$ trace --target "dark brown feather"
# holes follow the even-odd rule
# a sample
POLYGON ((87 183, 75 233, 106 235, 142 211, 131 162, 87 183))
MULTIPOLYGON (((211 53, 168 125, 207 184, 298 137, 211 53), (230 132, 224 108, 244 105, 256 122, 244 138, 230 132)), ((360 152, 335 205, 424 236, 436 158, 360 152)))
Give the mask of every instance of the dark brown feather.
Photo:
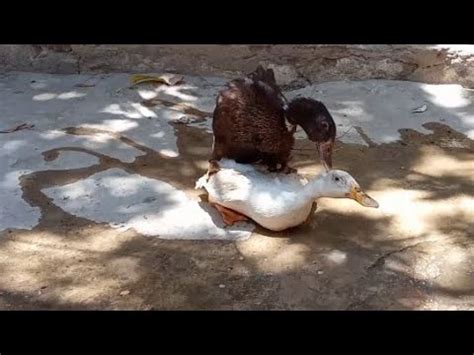
POLYGON ((217 103, 213 118, 214 145, 213 158, 217 160, 224 157, 233 159, 240 163, 252 163, 260 160, 273 168, 277 164, 286 165, 294 142, 293 134, 287 128, 284 111, 284 102, 278 89, 272 86, 276 85, 272 69, 263 73, 263 68, 259 67, 252 77, 254 78, 237 79, 230 82, 229 87, 221 92, 217 99, 217 103))

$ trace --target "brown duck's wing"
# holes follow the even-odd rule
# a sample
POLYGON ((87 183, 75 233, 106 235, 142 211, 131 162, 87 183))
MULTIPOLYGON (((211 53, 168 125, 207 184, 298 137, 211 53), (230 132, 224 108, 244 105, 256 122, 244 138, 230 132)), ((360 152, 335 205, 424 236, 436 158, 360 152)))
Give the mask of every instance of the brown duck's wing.
POLYGON ((279 152, 287 146, 291 149, 292 136, 288 131, 285 120, 284 105, 276 90, 269 85, 261 81, 245 78, 234 80, 228 84, 228 88, 220 92, 217 101, 212 124, 215 141, 214 151, 219 152, 218 156, 224 155, 229 158, 242 157, 242 161, 250 160, 254 157, 257 158, 260 153, 266 153, 279 152))
POLYGON ((285 110, 286 100, 282 94, 278 86, 274 86, 264 81, 246 78, 244 79, 237 79, 230 82, 229 85, 230 93, 237 94, 245 101, 247 106, 252 105, 260 108, 263 110, 268 110, 280 112, 285 110))
POLYGON ((276 127, 285 126, 284 106, 284 102, 281 97, 278 90, 276 90, 264 82, 252 80, 248 78, 243 79, 236 79, 229 83, 229 88, 221 92, 218 98, 216 108, 215 114, 226 110, 227 117, 237 119, 241 121, 251 121, 258 126, 262 123, 267 122, 266 124, 272 124, 276 127))

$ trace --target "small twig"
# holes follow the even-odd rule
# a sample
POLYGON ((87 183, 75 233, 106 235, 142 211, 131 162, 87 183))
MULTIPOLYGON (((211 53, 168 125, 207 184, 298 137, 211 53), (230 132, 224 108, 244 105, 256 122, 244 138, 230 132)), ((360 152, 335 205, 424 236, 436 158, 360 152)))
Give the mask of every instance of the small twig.
POLYGON ((24 124, 21 124, 12 128, 5 130, 1 130, 0 133, 11 133, 22 130, 27 129, 31 129, 36 125, 32 124, 22 123, 24 124))
POLYGON ((353 127, 354 129, 354 126, 350 126, 348 130, 341 135, 335 138, 338 139, 340 140, 343 136, 344 137, 353 127))

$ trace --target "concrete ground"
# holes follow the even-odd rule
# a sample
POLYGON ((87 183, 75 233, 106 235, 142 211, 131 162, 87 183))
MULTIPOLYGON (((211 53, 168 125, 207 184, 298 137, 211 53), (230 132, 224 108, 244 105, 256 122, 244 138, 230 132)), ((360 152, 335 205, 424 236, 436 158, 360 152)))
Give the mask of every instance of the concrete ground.
MULTIPOLYGON (((308 96, 324 101, 338 123, 338 137, 334 166, 349 171, 380 204, 380 209, 367 209, 349 200, 321 199, 309 225, 275 234, 247 222, 225 229, 220 219, 194 188, 194 183, 205 171, 211 147, 210 117, 218 90, 226 83, 223 78, 185 76, 183 85, 129 87, 129 75, 59 75, 13 72, 0 75, 0 130, 7 130, 23 123, 34 124, 33 128, 0 134, 0 309, 468 309, 474 309, 474 185, 474 93, 457 85, 438 85, 384 80, 332 82, 286 91, 287 97, 308 96)), ((299 131, 292 164, 303 174, 312 175, 322 170, 312 146, 299 131)))

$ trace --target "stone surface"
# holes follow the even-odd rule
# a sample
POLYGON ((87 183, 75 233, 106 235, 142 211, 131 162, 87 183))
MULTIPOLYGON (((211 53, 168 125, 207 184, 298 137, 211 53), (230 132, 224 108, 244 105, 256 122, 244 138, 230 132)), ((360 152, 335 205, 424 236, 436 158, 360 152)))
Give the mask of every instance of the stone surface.
POLYGON ((52 73, 97 73, 120 72, 145 72, 166 71, 198 75, 217 75, 229 78, 253 71, 261 63, 279 68, 279 79, 284 83, 295 81, 298 85, 302 85, 302 79, 315 83, 342 80, 359 80, 376 79, 407 80, 438 84, 445 83, 454 83, 469 87, 474 87, 474 50, 472 45, 282 45, 1 45, 0 50, 0 64, 4 71, 18 70, 37 71, 52 73))

